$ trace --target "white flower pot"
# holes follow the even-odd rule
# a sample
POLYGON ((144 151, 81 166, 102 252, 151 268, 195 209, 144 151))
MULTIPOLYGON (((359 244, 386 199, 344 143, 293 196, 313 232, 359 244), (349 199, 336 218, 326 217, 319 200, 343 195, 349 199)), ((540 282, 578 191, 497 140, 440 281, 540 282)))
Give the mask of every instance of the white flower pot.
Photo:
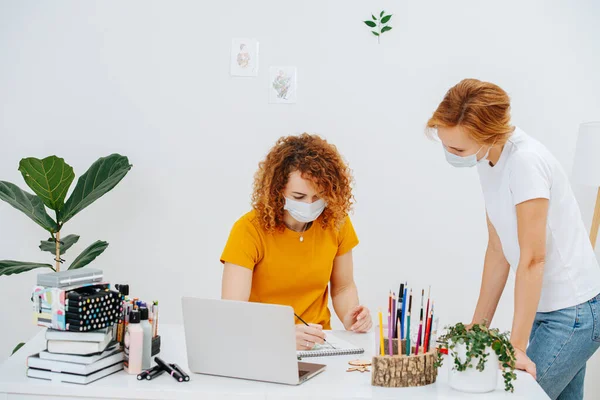
POLYGON ((476 369, 479 358, 473 358, 470 363, 473 367, 469 367, 464 371, 458 371, 455 367, 452 352, 456 353, 457 358, 463 363, 466 358, 466 346, 463 344, 456 344, 454 350, 450 350, 447 362, 449 374, 448 378, 449 386, 458 391, 472 393, 484 393, 494 391, 497 387, 499 376, 499 362, 497 354, 488 346, 486 352, 488 355, 483 372, 476 369))

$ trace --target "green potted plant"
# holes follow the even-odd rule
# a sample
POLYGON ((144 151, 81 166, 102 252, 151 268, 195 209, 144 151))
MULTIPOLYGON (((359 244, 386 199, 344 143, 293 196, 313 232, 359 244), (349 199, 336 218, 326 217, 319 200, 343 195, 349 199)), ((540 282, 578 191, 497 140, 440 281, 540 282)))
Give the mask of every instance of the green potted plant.
MULTIPOLYGON (((453 389, 465 392, 482 393, 496 390, 498 378, 498 366, 501 367, 506 391, 514 392, 513 380, 517 378, 514 371, 516 360, 514 350, 509 338, 509 332, 502 333, 497 329, 490 329, 485 324, 476 324, 469 328, 461 323, 446 327, 446 333, 438 339, 440 347, 449 350, 449 355, 453 360, 453 366, 449 371, 449 384, 453 389)), ((442 365, 443 358, 438 356, 438 367, 442 365)))
MULTIPOLYGON (((54 258, 54 265, 40 262, 26 262, 10 260, 0 260, 0 275, 12 275, 40 268, 47 268, 58 272, 65 261, 62 257, 79 239, 78 235, 71 234, 61 237, 62 229, 73 217, 112 189, 119 183, 132 167, 127 157, 117 154, 98 159, 78 180, 69 198, 65 201, 69 189, 75 177, 73 170, 63 159, 56 156, 50 156, 43 159, 25 158, 20 161, 19 169, 26 183, 35 194, 28 193, 10 182, 0 181, 0 198, 23 213, 49 233, 51 237, 42 241, 39 247, 41 251, 51 253, 54 258), (47 213, 48 208, 54 213, 54 218, 47 213)), ((89 264, 109 246, 107 242, 98 240, 82 251, 70 264, 69 269, 81 268, 89 264)), ((21 343, 13 352, 20 348, 21 343)))

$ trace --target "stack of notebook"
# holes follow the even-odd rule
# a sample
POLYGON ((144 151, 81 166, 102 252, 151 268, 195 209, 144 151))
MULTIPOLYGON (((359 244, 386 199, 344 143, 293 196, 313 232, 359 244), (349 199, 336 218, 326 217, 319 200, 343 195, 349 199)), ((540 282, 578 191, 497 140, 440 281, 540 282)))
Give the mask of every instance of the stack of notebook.
POLYGON ((123 369, 123 352, 119 345, 113 341, 112 329, 104 329, 88 332, 73 332, 48 329, 46 333, 47 349, 35 355, 30 356, 27 361, 28 368, 27 373, 29 377, 81 384, 87 384, 123 369))

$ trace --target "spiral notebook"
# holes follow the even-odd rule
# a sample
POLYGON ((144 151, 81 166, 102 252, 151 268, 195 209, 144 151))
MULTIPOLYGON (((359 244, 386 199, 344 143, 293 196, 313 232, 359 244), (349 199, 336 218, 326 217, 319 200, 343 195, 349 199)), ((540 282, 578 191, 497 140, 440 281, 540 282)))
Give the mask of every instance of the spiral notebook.
POLYGON ((310 350, 297 351, 297 356, 302 358, 311 357, 319 357, 330 356, 345 355, 360 354, 364 353, 364 349, 353 345, 343 340, 336 337, 329 331, 325 331, 327 343, 321 344, 316 344, 314 348, 310 350))

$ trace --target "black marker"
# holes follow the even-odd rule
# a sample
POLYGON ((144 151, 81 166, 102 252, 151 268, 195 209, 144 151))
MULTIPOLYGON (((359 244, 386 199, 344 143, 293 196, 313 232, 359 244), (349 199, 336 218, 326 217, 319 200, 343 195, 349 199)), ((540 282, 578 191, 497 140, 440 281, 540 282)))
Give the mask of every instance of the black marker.
POLYGON ((176 364, 169 364, 169 365, 183 376, 184 381, 188 382, 190 379, 189 375, 188 375, 176 364))
POLYGON ((155 370, 157 370, 161 369, 160 366, 157 365, 149 369, 143 371, 139 374, 137 375, 137 379, 140 380, 141 380, 145 379, 148 374, 155 370))
POLYGON ((148 374, 146 376, 146 380, 151 380, 158 376, 159 376, 165 372, 165 370, 161 368, 157 364, 158 369, 154 370, 148 374))
POLYGON ((155 357, 154 360, 157 364, 179 382, 183 382, 183 376, 178 372, 158 357, 155 357))

